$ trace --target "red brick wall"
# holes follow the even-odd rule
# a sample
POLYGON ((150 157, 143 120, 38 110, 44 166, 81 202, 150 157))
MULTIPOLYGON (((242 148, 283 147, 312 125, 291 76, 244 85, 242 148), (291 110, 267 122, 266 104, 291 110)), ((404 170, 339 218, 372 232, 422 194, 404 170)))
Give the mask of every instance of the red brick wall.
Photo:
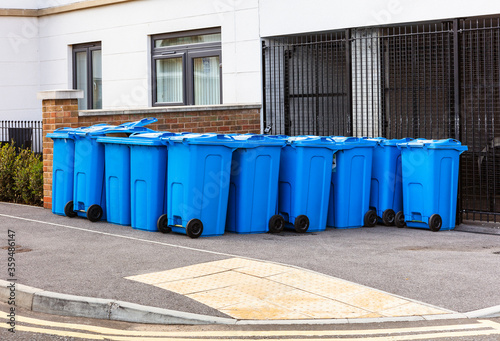
POLYGON ((101 123, 106 123, 115 125, 130 121, 136 121, 148 117, 155 117, 159 122, 146 126, 151 129, 175 132, 183 132, 187 131, 199 133, 260 133, 260 114, 258 109, 232 109, 230 110, 217 110, 186 112, 164 112, 156 113, 115 115, 97 116, 79 116, 79 126, 86 126, 101 123))
POLYGON ((52 171, 53 149, 53 143, 52 139, 46 137, 46 134, 52 132, 56 129, 63 127, 78 127, 78 99, 60 99, 58 100, 43 100, 42 105, 43 131, 43 153, 44 203, 44 207, 51 209, 52 207, 52 171))
MULTIPOLYGON (((57 99, 55 100, 43 100, 43 135, 62 127, 90 126, 99 123, 105 123, 113 125, 118 125, 124 122, 135 121, 148 117, 156 117, 159 122, 146 126, 150 129, 175 132, 218 133, 260 133, 260 109, 237 109, 171 112, 167 111, 163 112, 156 109, 151 113, 106 115, 90 116, 78 116, 77 99, 57 99)), ((53 143, 51 139, 43 137, 44 186, 44 207, 52 209, 52 175, 53 143)))

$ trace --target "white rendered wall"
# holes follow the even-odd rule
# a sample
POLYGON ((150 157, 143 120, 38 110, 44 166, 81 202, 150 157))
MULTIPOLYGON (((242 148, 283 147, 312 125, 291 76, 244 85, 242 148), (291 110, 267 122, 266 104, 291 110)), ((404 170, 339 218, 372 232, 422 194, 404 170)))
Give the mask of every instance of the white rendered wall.
POLYGON ((0 120, 41 120, 41 103, 36 98, 36 93, 40 88, 40 75, 38 45, 38 31, 37 18, 9 17, 0 17, 0 120))
MULTIPOLYGON (((261 58, 260 37, 311 32, 403 22, 409 22, 500 13, 500 2, 487 0, 468 1, 462 0, 421 1, 401 0, 366 0, 350 1, 312 0, 305 1, 293 0, 183 0, 141 0, 35 18, 0 17, 0 119, 41 119, 41 104, 36 99, 36 91, 72 87, 71 70, 71 45, 95 41, 102 42, 103 82, 103 107, 108 109, 125 107, 131 108, 151 106, 150 35, 155 34, 220 26, 222 30, 223 103, 261 103, 261 58), (14 41, 8 37, 21 37, 14 41)), ((0 8, 41 8, 78 2, 74 0, 2 0, 0 8)))
POLYGON ((0 3, 0 8, 19 9, 37 9, 38 7, 38 3, 41 1, 45 1, 43 0, 1 0, 0 3))
POLYGON ((461 17, 466 17, 500 13, 500 1, 484 0, 418 0, 354 0, 350 1, 328 0, 260 0, 260 32, 262 37, 299 33, 325 31, 338 29, 380 25, 461 17))
POLYGON ((71 87, 71 70, 70 45, 98 41, 102 42, 103 109, 147 107, 151 105, 150 44, 150 36, 156 34, 214 27, 222 27, 222 70, 223 102, 227 104, 232 103, 259 103, 261 99, 260 45, 257 0, 240 1, 168 0, 143 0, 77 11, 40 18, 40 55, 41 87, 45 90, 71 87))

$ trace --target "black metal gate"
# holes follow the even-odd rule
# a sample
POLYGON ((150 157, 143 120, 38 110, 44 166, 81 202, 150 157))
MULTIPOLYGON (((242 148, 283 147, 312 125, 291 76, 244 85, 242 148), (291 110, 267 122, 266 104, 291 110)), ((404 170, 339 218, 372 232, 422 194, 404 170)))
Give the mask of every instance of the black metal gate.
POLYGON ((440 22, 345 30, 331 33, 272 38, 263 41, 264 122, 268 132, 275 134, 297 135, 302 134, 358 136, 383 136, 388 138, 419 137, 435 139, 454 138, 461 140, 470 150, 462 155, 458 210, 458 220, 464 219, 500 221, 500 17, 489 18, 457 19, 440 22))

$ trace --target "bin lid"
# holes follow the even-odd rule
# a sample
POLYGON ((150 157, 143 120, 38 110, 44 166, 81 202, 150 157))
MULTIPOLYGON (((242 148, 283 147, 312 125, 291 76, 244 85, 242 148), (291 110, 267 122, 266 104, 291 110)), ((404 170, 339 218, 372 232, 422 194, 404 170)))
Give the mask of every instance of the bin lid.
POLYGON ((332 138, 323 136, 304 135, 300 136, 295 136, 287 138, 287 145, 294 147, 305 147, 326 148, 334 150, 338 150, 339 146, 332 138))
POLYGON ((437 149, 449 149, 456 150, 462 152, 468 150, 468 146, 462 145, 460 141, 453 139, 429 140, 431 139, 417 139, 404 143, 397 143, 398 148, 414 148, 437 149))
POLYGON ((238 146, 238 148, 254 148, 264 146, 272 146, 283 147, 286 143, 288 136, 273 135, 255 134, 246 134, 240 135, 236 134, 231 136, 237 141, 241 143, 238 146))
POLYGON ((354 137, 334 136, 329 137, 339 145, 338 148, 339 150, 355 148, 356 147, 375 147, 378 143, 376 139, 364 138, 354 137))
POLYGON ((68 127, 60 128, 56 129, 53 133, 48 133, 46 136, 50 138, 74 138, 74 134, 81 132, 88 131, 103 131, 108 129, 111 127, 115 127, 104 123, 100 123, 102 124, 97 124, 92 126, 84 127, 80 127, 72 128, 68 127))
POLYGON ((69 133, 79 130, 89 128, 87 127, 79 127, 75 128, 66 127, 62 128, 59 128, 55 130, 51 133, 46 133, 46 137, 54 139, 55 138, 64 139, 71 138, 69 133))
POLYGON ((235 136, 223 134, 209 133, 189 133, 185 134, 182 134, 170 137, 164 137, 160 139, 171 144, 178 143, 190 144, 195 145, 223 145, 228 147, 237 148, 242 142, 235 140, 235 136))
POLYGON ((398 143, 404 143, 409 142, 413 140, 412 138, 394 139, 389 139, 382 137, 377 137, 375 138, 367 138, 367 140, 374 141, 376 141, 377 145, 382 146, 392 146, 396 147, 398 143))
POLYGON ((152 130, 144 127, 144 126, 158 121, 156 120, 158 119, 150 117, 151 118, 145 118, 138 121, 131 122, 127 122, 117 126, 108 125, 106 124, 96 125, 70 133, 76 136, 97 138, 98 136, 102 136, 106 134, 115 133, 123 133, 146 132, 155 132, 152 130))
POLYGON ((173 136, 178 135, 178 133, 149 131, 150 132, 138 132, 134 133, 128 137, 119 137, 101 136, 96 139, 98 143, 122 144, 129 145, 135 145, 152 146, 165 145, 160 138, 173 136))

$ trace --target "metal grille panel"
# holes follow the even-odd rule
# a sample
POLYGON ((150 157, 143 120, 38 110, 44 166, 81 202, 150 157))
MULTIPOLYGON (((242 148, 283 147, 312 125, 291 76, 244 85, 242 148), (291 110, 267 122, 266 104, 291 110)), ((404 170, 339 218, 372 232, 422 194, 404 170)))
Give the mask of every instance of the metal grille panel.
POLYGON ((489 220, 500 221, 500 18, 458 19, 432 23, 345 30, 331 33, 274 38, 263 41, 264 97, 264 118, 267 132, 274 134, 298 135, 303 134, 357 136, 383 136, 389 138, 407 137, 436 139, 457 138, 470 147, 462 156, 458 206, 458 219, 489 220))

